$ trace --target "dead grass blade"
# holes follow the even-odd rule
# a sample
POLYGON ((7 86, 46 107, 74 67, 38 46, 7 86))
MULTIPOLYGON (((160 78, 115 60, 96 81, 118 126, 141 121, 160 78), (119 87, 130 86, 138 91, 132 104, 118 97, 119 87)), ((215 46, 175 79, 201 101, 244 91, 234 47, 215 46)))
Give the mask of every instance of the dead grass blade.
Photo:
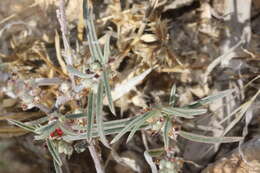
MULTIPOLYGON (((223 136, 229 132, 242 118, 246 112, 250 107, 260 93, 260 90, 258 90, 258 91, 251 99, 240 106, 240 107, 233 111, 235 113, 231 113, 231 115, 230 115, 223 120, 225 120, 229 119, 230 118, 235 114, 237 114, 236 118, 230 123, 229 124, 225 129, 224 133, 223 131, 223 136)), ((223 122, 225 121, 221 121, 223 122)))

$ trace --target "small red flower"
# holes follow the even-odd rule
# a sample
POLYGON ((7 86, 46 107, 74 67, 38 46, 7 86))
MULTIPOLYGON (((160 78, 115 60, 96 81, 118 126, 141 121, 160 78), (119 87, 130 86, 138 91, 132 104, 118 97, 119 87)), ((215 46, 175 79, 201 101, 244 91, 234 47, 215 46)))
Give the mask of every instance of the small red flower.
POLYGON ((60 137, 63 135, 63 131, 59 128, 58 128, 55 130, 57 135, 60 137))
POLYGON ((55 136, 55 131, 54 131, 50 133, 50 136, 53 137, 55 136))
POLYGON ((53 132, 50 133, 50 137, 54 137, 57 136, 61 137, 63 134, 64 133, 60 128, 56 128, 53 132))

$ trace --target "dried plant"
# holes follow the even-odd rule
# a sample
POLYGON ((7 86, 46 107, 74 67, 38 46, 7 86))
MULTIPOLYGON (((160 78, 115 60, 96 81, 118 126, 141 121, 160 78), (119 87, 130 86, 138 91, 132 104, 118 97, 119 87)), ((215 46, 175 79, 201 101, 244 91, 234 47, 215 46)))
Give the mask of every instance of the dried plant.
MULTIPOLYGON (((1 82, 5 83, 2 89, 5 94, 12 98, 19 98, 23 109, 26 110, 34 107, 38 108, 47 115, 38 119, 31 121, 23 122, 12 119, 8 119, 9 122, 35 134, 35 140, 44 140, 46 143, 53 160, 56 172, 58 173, 63 172, 61 168, 63 164, 60 153, 70 156, 74 151, 81 152, 86 149, 80 145, 74 145, 73 141, 80 141, 89 144, 88 148, 94 161, 97 172, 104 172, 99 156, 95 148, 96 140, 99 139, 103 145, 109 148, 126 134, 128 134, 126 143, 132 139, 137 131, 141 129, 147 131, 160 134, 164 143, 162 148, 153 149, 145 151, 144 156, 151 168, 152 172, 158 172, 153 157, 160 158, 159 168, 161 172, 167 172, 168 169, 178 172, 182 166, 183 162, 180 158, 175 157, 175 151, 173 148, 173 141, 177 141, 179 136, 193 141, 213 144, 235 142, 242 140, 242 137, 212 137, 199 135, 189 132, 183 128, 182 119, 192 119, 207 113, 207 109, 200 107, 227 96, 234 92, 231 90, 223 91, 215 95, 206 97, 182 107, 176 107, 178 96, 175 85, 172 87, 168 104, 166 105, 157 105, 145 110, 134 117, 105 121, 103 110, 104 104, 107 103, 112 114, 117 117, 114 102, 114 101, 120 98, 131 90, 151 72, 155 68, 149 68, 142 73, 128 80, 117 86, 111 92, 110 81, 110 40, 111 34, 107 34, 105 43, 103 48, 100 46, 96 32, 92 11, 93 9, 88 5, 87 0, 83 1, 84 22, 89 49, 91 56, 86 62, 78 60, 75 51, 70 47, 64 7, 64 1, 61 0, 60 8, 57 14, 62 33, 62 38, 64 46, 64 51, 59 60, 62 70, 58 69, 50 64, 52 64, 48 58, 42 58, 45 62, 51 66, 50 77, 40 78, 21 79, 8 73, 1 72, 0 76, 1 82), (64 111, 64 104, 70 107, 69 111, 64 111), (115 135, 110 142, 107 138, 108 135, 115 135), (49 88, 42 89, 41 86, 48 86, 49 88), (85 103, 80 106, 76 102, 85 103), (44 95, 48 91, 52 94, 44 95), (58 73, 59 77, 54 76, 58 73), (87 103, 83 101, 87 99, 87 103)), ((139 41, 150 42, 154 42, 155 45, 151 51, 157 54, 159 59, 164 56, 172 58, 166 46, 168 41, 167 34, 166 23, 162 22, 159 19, 152 35, 142 35, 139 41)), ((137 41, 133 39, 129 46, 135 50, 134 45, 137 41)), ((173 63, 168 59, 168 64, 173 63)), ((156 5, 159 1, 153 1, 156 5)))

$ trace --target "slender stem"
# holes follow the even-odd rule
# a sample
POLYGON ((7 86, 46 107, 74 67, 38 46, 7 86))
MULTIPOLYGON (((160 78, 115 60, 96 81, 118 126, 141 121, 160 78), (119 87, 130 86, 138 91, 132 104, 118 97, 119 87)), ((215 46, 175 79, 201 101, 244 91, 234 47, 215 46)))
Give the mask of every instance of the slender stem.
POLYGON ((91 155, 94 162, 94 163, 97 173, 104 173, 104 171, 100 161, 100 159, 97 152, 96 152, 95 148, 93 144, 90 144, 88 147, 89 150, 91 155))

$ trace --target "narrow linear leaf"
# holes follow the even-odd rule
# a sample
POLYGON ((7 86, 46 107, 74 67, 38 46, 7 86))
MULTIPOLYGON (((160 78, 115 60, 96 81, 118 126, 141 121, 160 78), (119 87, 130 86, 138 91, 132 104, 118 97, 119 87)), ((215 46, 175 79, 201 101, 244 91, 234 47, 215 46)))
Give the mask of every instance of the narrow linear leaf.
POLYGON ((175 103, 177 99, 176 92, 176 85, 174 84, 171 89, 170 97, 169 101, 169 105, 174 106, 175 103))
MULTIPOLYGON (((105 135, 116 134, 120 132, 125 126, 135 119, 139 117, 140 116, 135 116, 137 117, 126 118, 118 120, 114 120, 106 122, 103 122, 104 127, 104 131, 105 135)), ((74 135, 70 136, 68 135, 63 137, 63 139, 70 141, 70 140, 74 141, 75 140, 87 139, 87 137, 88 133, 82 133, 75 136, 74 135)), ((94 124, 93 126, 92 133, 92 137, 98 137, 97 124, 94 124)), ((82 127, 72 126, 73 129, 80 130, 85 130, 85 127, 82 127)), ((148 123, 144 123, 140 128, 149 128, 148 123)))
MULTIPOLYGON (((64 140, 69 142, 72 141, 82 140, 87 139, 87 133, 82 133, 82 134, 75 136, 70 136, 68 135, 63 137, 64 140)), ((109 135, 116 134, 120 133, 124 128, 125 127, 118 127, 116 128, 105 129, 104 131, 105 135, 109 135)), ((99 135, 97 131, 97 129, 93 129, 92 132, 92 137, 94 138, 99 137, 99 135)), ((139 130, 142 129, 148 129, 149 127, 148 123, 145 124, 141 126, 140 126, 139 130)), ((128 132, 131 130, 126 131, 128 132)))
POLYGON ((107 34, 106 35, 106 40, 104 48, 104 64, 108 63, 109 58, 110 54, 110 49, 109 45, 110 47, 110 42, 111 34, 109 33, 107 34))
POLYGON ((65 115, 65 118, 69 119, 73 119, 82 118, 86 116, 86 114, 84 113, 79 113, 75 114, 69 114, 65 115))
POLYGON ((97 36, 95 30, 93 19, 92 9, 88 7, 87 0, 84 0, 83 3, 83 15, 85 20, 86 33, 89 44, 89 46, 93 61, 99 60, 98 61, 102 63, 103 63, 103 57, 100 46, 99 47, 97 36))
POLYGON ((169 146, 169 133, 172 127, 172 123, 170 118, 168 117, 167 116, 165 123, 164 122, 163 134, 163 138, 164 142, 165 150, 168 150, 169 146))
POLYGON ((109 105, 109 107, 111 111, 114 115, 116 115, 114 106, 112 97, 111 93, 111 89, 109 84, 107 71, 103 71, 102 75, 103 81, 102 83, 104 84, 105 91, 109 105))
POLYGON ((47 146, 48 148, 52 156, 52 157, 56 163, 60 166, 62 166, 62 161, 56 148, 53 142, 49 139, 46 140, 47 146))
POLYGON ((106 147, 110 148, 109 144, 108 143, 104 133, 103 118, 102 114, 103 102, 103 85, 102 81, 100 81, 98 87, 96 106, 96 118, 98 133, 100 137, 101 141, 106 147))
POLYGON ((205 113, 208 111, 205 109, 193 109, 181 108, 167 107, 163 107, 162 106, 161 111, 165 113, 165 114, 172 115, 185 118, 190 119, 194 118, 195 115, 200 115, 205 113))
POLYGON ((191 116, 201 115, 206 113, 207 111, 207 109, 192 109, 188 108, 190 109, 184 108, 174 108, 177 112, 185 114, 191 116))
MULTIPOLYGON (((103 122, 104 126, 104 129, 109 129, 117 127, 125 127, 125 125, 126 125, 130 122, 138 117, 139 116, 137 116, 133 117, 125 118, 117 120, 113 120, 105 122, 103 122)), ((70 127, 74 128, 72 129, 79 130, 86 130, 86 127, 85 126, 81 126, 75 125, 70 127)), ((92 128, 95 128, 93 129, 97 128, 97 124, 95 123, 94 123, 92 128)))
POLYGON ((94 41, 93 36, 93 34, 90 27, 87 27, 91 25, 89 21, 85 22, 88 23, 85 25, 87 25, 86 27, 87 37, 89 45, 90 53, 91 53, 91 57, 93 62, 97 62, 95 61, 101 62, 101 58, 102 59, 99 55, 97 50, 95 46, 95 44, 98 44, 94 41))
POLYGON ((178 134, 184 138, 188 139, 189 140, 197 142, 213 144, 220 143, 225 143, 238 142, 244 138, 240 137, 214 137, 204 136, 196 134, 183 131, 179 131, 178 134))
POLYGON ((148 119, 153 117, 159 114, 160 112, 156 110, 155 111, 151 111, 146 114, 146 115, 141 118, 135 123, 133 128, 130 133, 127 139, 127 142, 129 142, 132 138, 135 133, 140 127, 141 126, 146 123, 146 119, 147 121, 148 119))
MULTIPOLYGON (((116 134, 120 132, 121 132, 121 130, 125 127, 120 127, 120 128, 106 129, 105 131, 105 135, 116 134)), ((148 123, 145 123, 147 124, 142 124, 144 125, 140 126, 138 130, 145 128, 149 127, 148 126, 148 123)))
POLYGON ((44 123, 48 121, 48 117, 47 116, 34 120, 27 122, 26 123, 26 124, 31 125, 36 125, 44 123))
POLYGON ((88 122, 87 126, 87 130, 88 138, 87 136, 88 141, 91 141, 92 137, 92 130, 94 122, 94 101, 95 103, 94 97, 94 93, 91 91, 89 94, 88 99, 87 114, 87 122, 88 122))
MULTIPOLYGON (((88 6, 88 0, 83 0, 83 12, 84 22, 86 35, 89 43, 91 43, 92 42, 93 44, 93 40, 92 33, 91 35, 90 30, 88 26, 90 25, 89 19, 90 17, 90 10, 88 6)), ((97 60, 98 60, 96 56, 93 56, 97 54, 95 50, 94 49, 92 44, 89 44, 89 48, 92 56, 91 57, 91 58, 93 62, 97 60)))
POLYGON ((143 114, 138 116, 138 117, 134 119, 128 124, 115 136, 111 142, 111 144, 115 143, 116 141, 120 139, 123 135, 132 129, 135 125, 137 123, 143 119, 148 115, 151 113, 149 112, 147 112, 143 114))
MULTIPOLYGON (((80 113, 76 114, 69 114, 65 115, 65 118, 70 119, 82 118, 86 117, 86 113, 80 113)), ((121 124, 121 121, 124 122, 131 119, 133 119, 136 117, 130 117, 132 118, 127 118, 116 120, 105 122, 103 123, 107 124, 111 124, 111 125, 115 123, 116 124, 121 124)))
POLYGON ((36 129, 35 128, 35 133, 43 135, 49 136, 50 133, 56 129, 59 125, 58 121, 57 120, 50 122, 50 123, 40 127, 36 129))
POLYGON ((131 118, 127 118, 116 120, 104 122, 104 129, 106 130, 115 128, 120 127, 124 127, 128 124, 137 117, 129 117, 131 118))
POLYGON ((19 121, 14 120, 10 119, 8 119, 8 123, 9 122, 12 124, 24 129, 29 131, 34 132, 35 131, 35 127, 34 127, 30 125, 26 125, 26 124, 19 121))
MULTIPOLYGON (((126 125, 134 119, 137 117, 129 117, 131 118, 126 118, 118 120, 115 120, 104 122, 103 121, 104 129, 105 130, 116 128, 119 127, 125 127, 125 125, 126 125)), ((86 130, 86 127, 82 126, 78 126, 76 125, 71 127, 74 129, 77 130, 86 130)), ((97 125, 98 124, 94 123, 92 128, 95 130, 97 129, 97 125)))
POLYGON ((229 90, 222 91, 216 94, 203 98, 197 101, 193 102, 186 106, 184 107, 195 108, 196 108, 206 104, 210 104, 209 103, 218 99, 220 99, 229 95, 233 92, 235 91, 233 89, 229 89, 229 90))
POLYGON ((92 36, 92 40, 93 39, 90 44, 91 44, 96 51, 95 57, 96 55, 97 57, 97 58, 101 64, 104 64, 103 54, 102 53, 99 43, 97 36, 95 27, 93 18, 93 14, 92 10, 94 9, 90 8, 89 9, 89 20, 88 24, 89 32, 92 36))

